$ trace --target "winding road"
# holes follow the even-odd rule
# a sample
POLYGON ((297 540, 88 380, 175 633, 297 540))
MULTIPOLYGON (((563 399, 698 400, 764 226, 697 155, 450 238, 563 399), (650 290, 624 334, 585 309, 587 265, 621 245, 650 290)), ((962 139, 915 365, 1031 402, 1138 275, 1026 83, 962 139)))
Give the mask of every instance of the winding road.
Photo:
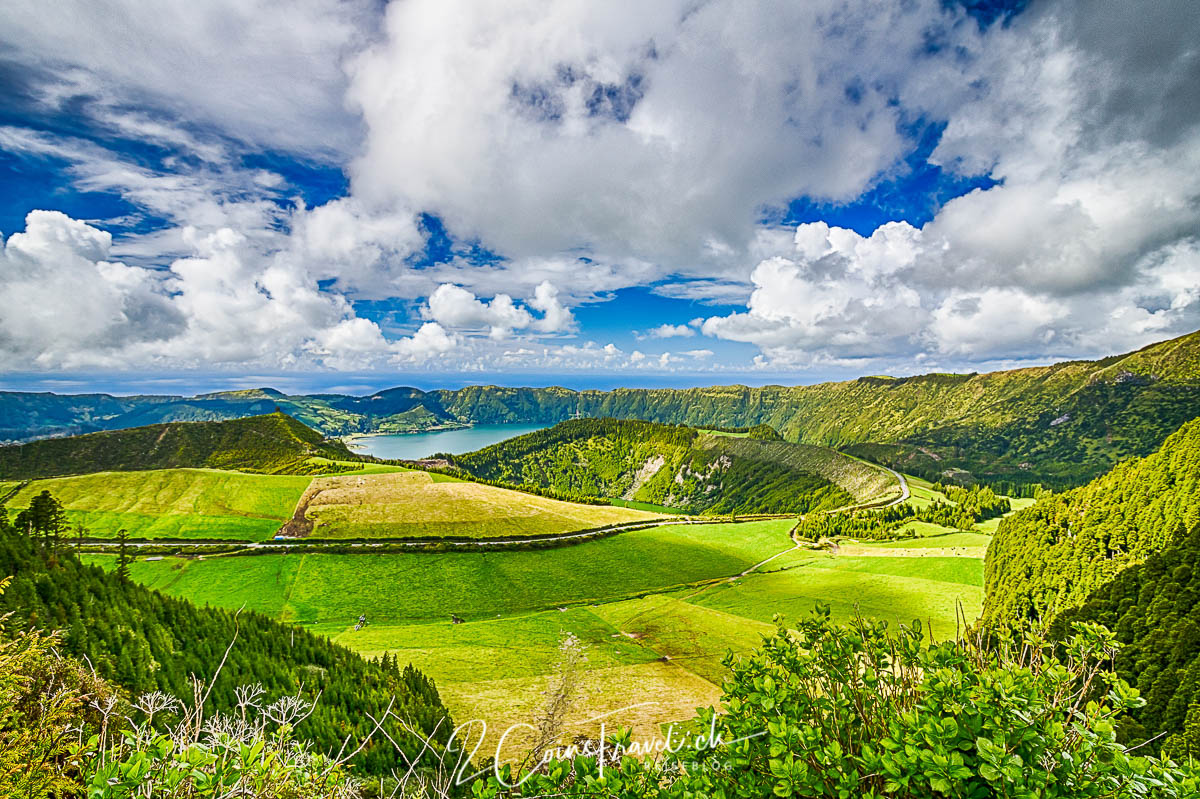
POLYGON ((882 507, 889 507, 900 504, 906 501, 912 496, 905 476, 897 471, 885 466, 880 465, 880 467, 891 473, 898 481, 900 485, 902 494, 899 498, 888 504, 882 507))

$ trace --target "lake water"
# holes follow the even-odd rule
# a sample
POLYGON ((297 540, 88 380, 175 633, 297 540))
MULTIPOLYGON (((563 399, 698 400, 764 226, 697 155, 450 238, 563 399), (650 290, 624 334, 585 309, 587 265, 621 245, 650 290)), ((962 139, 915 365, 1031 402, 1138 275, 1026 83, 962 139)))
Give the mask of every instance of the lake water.
POLYGON ((512 437, 543 429, 548 425, 536 424, 479 424, 469 428, 406 434, 385 434, 366 436, 354 440, 355 450, 378 458, 416 460, 440 452, 462 454, 476 450, 512 437))

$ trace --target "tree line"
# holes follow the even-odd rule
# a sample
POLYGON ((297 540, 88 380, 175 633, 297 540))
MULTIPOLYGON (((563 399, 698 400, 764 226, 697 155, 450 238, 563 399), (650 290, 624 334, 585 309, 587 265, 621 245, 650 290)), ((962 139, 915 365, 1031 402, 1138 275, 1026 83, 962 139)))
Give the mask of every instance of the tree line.
MULTIPOLYGON (((378 717, 394 698, 393 709, 417 729, 444 742, 452 726, 433 682, 419 671, 390 657, 372 662, 315 634, 280 623, 258 612, 236 613, 216 608, 199 608, 187 601, 165 596, 128 580, 128 559, 118 559, 119 574, 82 563, 63 539, 61 506, 47 494, 42 494, 14 519, 0 506, 0 574, 13 576, 0 601, 0 613, 9 612, 23 626, 62 631, 61 648, 65 654, 86 662, 132 697, 160 690, 177 697, 191 696, 191 676, 206 679, 216 673, 228 646, 233 645, 208 701, 207 712, 231 712, 236 707, 238 686, 260 684, 273 695, 301 693, 311 699, 321 694, 311 716, 304 723, 304 734, 318 748, 336 750, 349 734, 360 738, 371 730, 370 714, 378 717)), ((398 765, 395 750, 385 740, 367 747, 355 760, 364 773, 385 774, 398 765)), ((407 750, 417 751, 420 743, 397 724, 387 731, 407 750)))
POLYGON ((921 508, 909 503, 880 508, 829 514, 810 514, 799 522, 793 533, 801 540, 816 541, 827 538, 849 538, 869 540, 894 540, 905 536, 904 527, 915 520, 959 530, 971 530, 979 522, 1001 516, 1012 510, 1008 498, 998 495, 990 487, 977 485, 969 487, 951 486, 935 484, 935 488, 943 492, 951 502, 937 501, 921 508))

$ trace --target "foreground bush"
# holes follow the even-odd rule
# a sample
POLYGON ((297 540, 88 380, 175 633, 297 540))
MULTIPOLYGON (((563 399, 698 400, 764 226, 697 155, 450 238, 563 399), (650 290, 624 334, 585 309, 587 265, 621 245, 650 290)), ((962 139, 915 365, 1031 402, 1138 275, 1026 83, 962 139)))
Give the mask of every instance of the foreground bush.
MULTIPOLYGON (((77 786, 66 765, 74 731, 93 721, 97 715, 92 711, 95 703, 110 703, 115 699, 111 688, 77 663, 59 657, 56 652, 57 637, 34 631, 11 633, 6 630, 9 615, 0 615, 0 796, 33 799, 64 795, 77 786)), ((0 595, 9 581, 0 579, 0 595)))
POLYGON ((979 638, 934 644, 924 637, 919 624, 890 634, 884 623, 860 620, 849 626, 833 624, 825 607, 790 631, 781 624, 752 657, 727 660, 732 672, 724 692, 725 716, 704 710, 699 718, 707 745, 689 745, 655 763, 619 753, 631 744, 627 734, 608 742, 608 755, 549 761, 518 785, 518 777, 506 770, 472 786, 475 797, 530 797, 552 795, 587 797, 651 798, 876 797, 1194 797, 1200 795, 1200 775, 1195 768, 1137 756, 1115 740, 1114 718, 1142 702, 1136 692, 1106 669, 1117 647, 1111 633, 1096 625, 1081 625, 1061 650, 1033 636, 1013 647, 979 638))
POLYGON ((241 689, 238 714, 204 719, 196 709, 202 706, 202 700, 189 709, 173 698, 159 692, 141 697, 134 708, 142 717, 111 737, 103 730, 70 750, 70 759, 79 766, 79 780, 88 799, 124 799, 128 797, 154 797, 158 799, 229 799, 233 797, 284 799, 352 799, 360 795, 358 782, 349 775, 344 760, 317 753, 293 737, 293 729, 313 708, 306 700, 288 696, 266 704, 261 685, 241 689), (180 717, 163 732, 154 726, 155 717, 180 717))
MULTIPOLYGON (((86 665, 61 653, 59 636, 34 630, 11 630, 12 615, 0 615, 0 798, 34 799, 128 799, 355 799, 362 795, 362 784, 347 765, 372 739, 347 735, 339 752, 321 753, 294 732, 314 710, 314 703, 300 695, 269 699, 261 684, 237 688, 232 712, 206 714, 216 674, 208 684, 193 680, 193 695, 189 704, 162 692, 147 693, 132 702, 86 665)), ((394 712, 395 701, 373 721, 374 732, 390 740, 383 723, 399 724, 410 736, 422 733, 394 712)), ((408 764, 402 750, 395 748, 397 764, 408 764)), ((0 581, 1 595, 8 581, 0 581)))

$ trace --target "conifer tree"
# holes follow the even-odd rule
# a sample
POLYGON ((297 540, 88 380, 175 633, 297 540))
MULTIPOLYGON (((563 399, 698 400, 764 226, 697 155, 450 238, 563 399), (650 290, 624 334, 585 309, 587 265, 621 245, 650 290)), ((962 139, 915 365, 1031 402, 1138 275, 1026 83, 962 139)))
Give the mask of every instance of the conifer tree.
POLYGON ((123 528, 118 531, 117 538, 120 544, 117 562, 116 574, 119 579, 124 582, 128 582, 130 578, 130 571, 129 564, 131 559, 129 554, 128 545, 128 534, 126 529, 123 528))
POLYGON ((46 489, 30 500, 30 505, 17 516, 16 527, 32 537, 40 537, 44 545, 51 546, 56 545, 61 532, 66 526, 66 516, 61 505, 46 489))

